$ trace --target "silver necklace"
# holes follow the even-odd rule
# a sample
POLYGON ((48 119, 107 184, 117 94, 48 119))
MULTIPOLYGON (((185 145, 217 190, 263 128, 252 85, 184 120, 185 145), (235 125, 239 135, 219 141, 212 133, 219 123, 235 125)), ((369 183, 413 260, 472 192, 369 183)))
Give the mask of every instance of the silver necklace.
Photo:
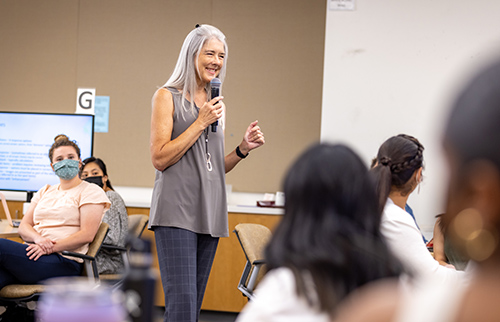
POLYGON ((206 154, 206 158, 207 168, 210 173, 213 169, 211 161, 211 155, 208 150, 209 134, 208 136, 209 131, 208 127, 204 132, 205 132, 205 136, 206 154))

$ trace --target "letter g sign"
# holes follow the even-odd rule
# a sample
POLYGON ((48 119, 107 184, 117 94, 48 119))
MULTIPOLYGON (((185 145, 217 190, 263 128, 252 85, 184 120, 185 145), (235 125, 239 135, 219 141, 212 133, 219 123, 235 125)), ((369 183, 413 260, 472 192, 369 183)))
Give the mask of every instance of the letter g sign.
POLYGON ((77 92, 76 113, 83 114, 94 114, 95 91, 95 89, 83 88, 78 88, 77 92))

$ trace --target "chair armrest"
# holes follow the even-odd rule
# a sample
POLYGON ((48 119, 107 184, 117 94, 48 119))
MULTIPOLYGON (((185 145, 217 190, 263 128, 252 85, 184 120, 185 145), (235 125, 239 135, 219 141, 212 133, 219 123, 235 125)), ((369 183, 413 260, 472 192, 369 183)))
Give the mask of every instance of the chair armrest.
POLYGON ((65 255, 75 257, 92 261, 96 260, 95 259, 94 257, 79 253, 68 251, 62 251, 62 254, 65 255))
POLYGON ((263 259, 258 259, 260 260, 256 260, 251 264, 254 265, 261 265, 265 264, 265 260, 263 259))
POLYGON ((125 252, 127 251, 127 248, 119 246, 112 245, 108 244, 102 244, 101 248, 112 250, 117 250, 125 252))
POLYGON ((126 272, 129 268, 128 249, 129 248, 124 247, 107 244, 102 244, 101 248, 102 248, 110 250, 118 250, 121 254, 125 270, 126 272))

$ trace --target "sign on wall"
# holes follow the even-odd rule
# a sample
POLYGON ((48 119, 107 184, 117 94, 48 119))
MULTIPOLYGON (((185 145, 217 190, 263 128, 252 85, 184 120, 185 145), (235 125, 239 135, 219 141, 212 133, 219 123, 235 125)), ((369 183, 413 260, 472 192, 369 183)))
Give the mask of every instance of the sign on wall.
POLYGON ((76 112, 74 113, 81 114, 95 114, 95 92, 96 92, 95 88, 78 88, 77 91, 76 112))
POLYGON ((95 124, 94 131, 97 132, 107 133, 109 129, 109 114, 110 96, 95 96, 95 124))

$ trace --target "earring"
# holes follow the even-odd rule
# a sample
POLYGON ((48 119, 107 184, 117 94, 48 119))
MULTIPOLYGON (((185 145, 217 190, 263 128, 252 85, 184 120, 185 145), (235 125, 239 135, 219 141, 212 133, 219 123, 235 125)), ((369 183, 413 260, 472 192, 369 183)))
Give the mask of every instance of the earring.
POLYGON ((460 244, 469 258, 477 262, 487 260, 493 253, 498 245, 498 232, 492 227, 484 222, 483 217, 477 209, 471 208, 467 208, 458 213, 452 222, 450 228, 452 229, 460 244))

